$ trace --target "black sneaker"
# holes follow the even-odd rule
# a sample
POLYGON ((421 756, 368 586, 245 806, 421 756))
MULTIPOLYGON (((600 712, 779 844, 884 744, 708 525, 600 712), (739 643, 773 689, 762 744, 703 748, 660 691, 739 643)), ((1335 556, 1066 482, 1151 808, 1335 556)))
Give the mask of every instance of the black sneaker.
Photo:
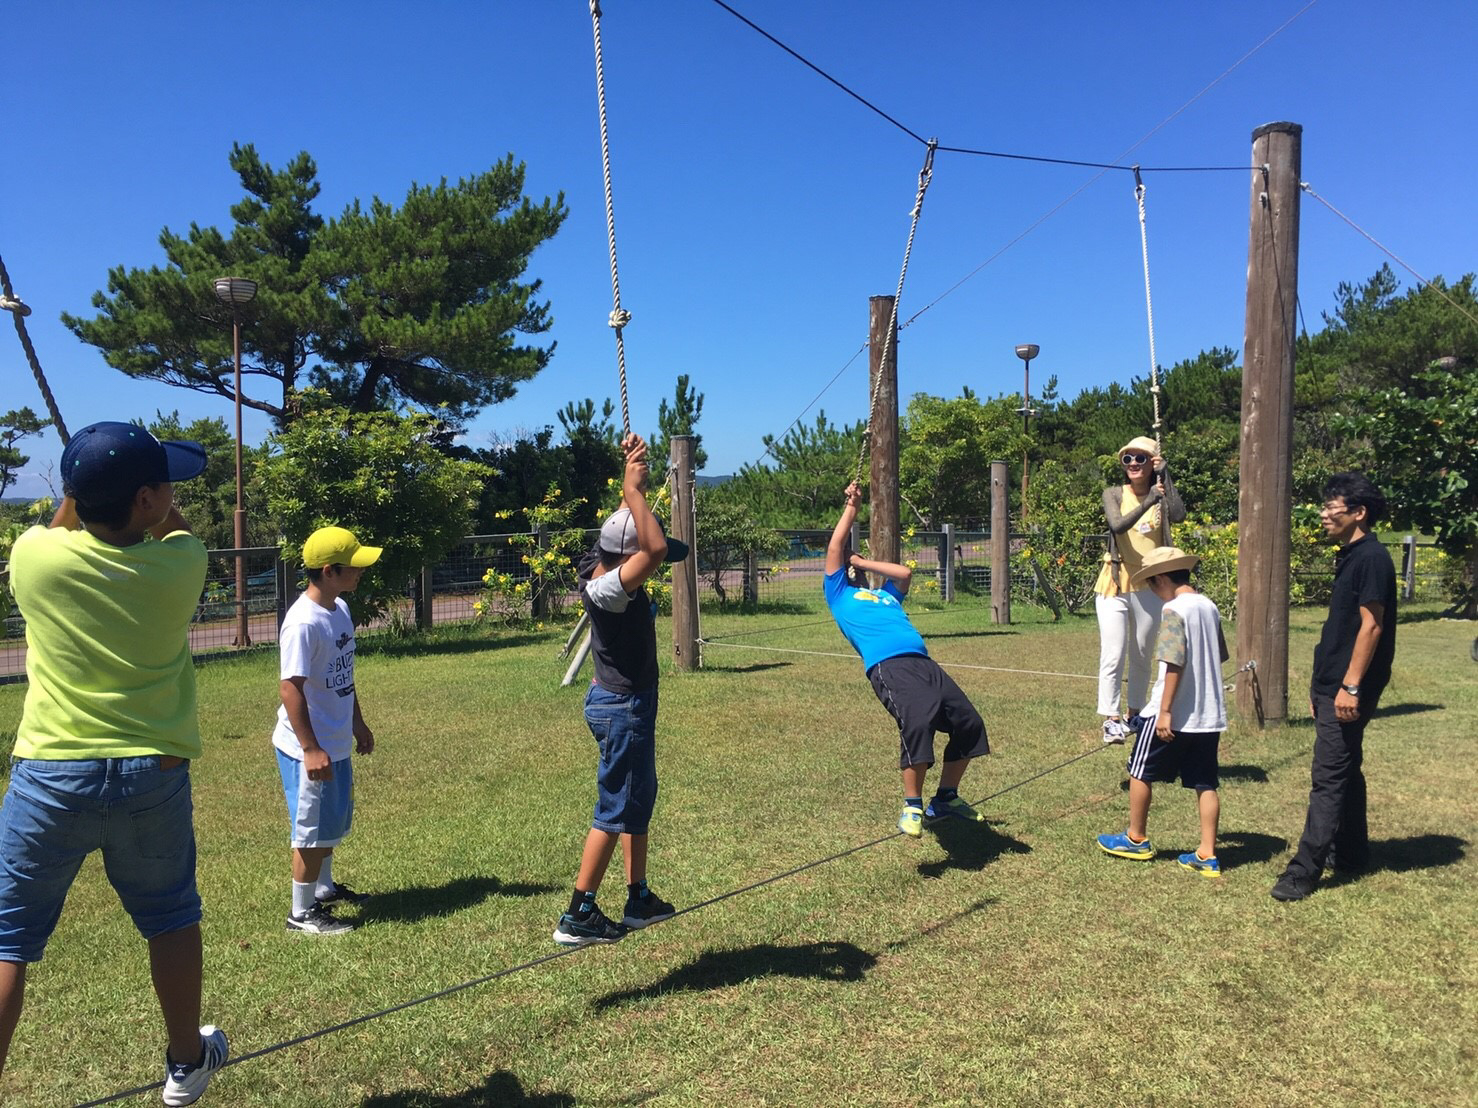
POLYGON ((371 894, 358 892, 340 882, 335 882, 329 895, 317 895, 317 902, 322 905, 329 905, 339 903, 351 905, 363 905, 373 898, 371 894))
POLYGON ((347 921, 338 919, 333 913, 331 908, 317 902, 301 915, 290 914, 286 923, 286 930, 321 935, 337 935, 347 933, 355 929, 355 925, 347 921))
POLYGON ((1317 880, 1300 877, 1290 872, 1285 872, 1270 890, 1270 894, 1274 899, 1287 902, 1305 899, 1314 892, 1317 887, 1317 880))
POLYGON ((613 922, 596 906, 592 906, 589 912, 577 916, 567 912, 562 915, 552 937, 555 942, 567 946, 583 946, 593 944, 607 944, 617 942, 627 934, 627 927, 613 922))
POLYGON ((628 897, 625 908, 622 923, 628 929, 641 929, 648 925, 671 918, 676 912, 675 907, 649 891, 645 897, 628 897))

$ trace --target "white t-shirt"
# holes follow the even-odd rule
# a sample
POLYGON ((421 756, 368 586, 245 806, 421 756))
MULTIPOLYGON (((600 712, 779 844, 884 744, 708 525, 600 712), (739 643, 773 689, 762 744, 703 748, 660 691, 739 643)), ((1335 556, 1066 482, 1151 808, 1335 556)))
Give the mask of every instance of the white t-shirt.
POLYGON ((1162 699, 1168 662, 1183 668, 1171 708, 1171 726, 1174 731, 1201 733, 1225 731, 1226 721, 1220 651, 1220 614, 1214 602, 1199 593, 1186 593, 1175 597, 1164 605, 1155 653, 1158 669, 1158 677, 1143 714, 1158 714, 1162 699))
MULTIPOLYGON (((355 639, 353 623, 343 598, 336 598, 334 610, 324 609, 304 592, 288 610, 279 633, 280 679, 303 677, 308 714, 317 741, 333 762, 349 758, 354 748, 353 732, 355 639)), ((289 721, 285 706, 279 706, 277 723, 272 738, 275 748, 300 761, 304 753, 289 721)))

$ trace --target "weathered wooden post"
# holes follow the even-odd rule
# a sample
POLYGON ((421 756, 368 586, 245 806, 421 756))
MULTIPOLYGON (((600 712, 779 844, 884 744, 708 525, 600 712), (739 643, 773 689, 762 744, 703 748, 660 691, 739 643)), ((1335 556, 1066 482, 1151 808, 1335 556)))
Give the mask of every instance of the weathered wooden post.
POLYGON ((991 589, 992 623, 1010 624, 1009 518, 1008 513, 1008 473, 1006 461, 997 460, 991 462, 991 526, 990 535, 991 557, 991 589))
POLYGON ((889 338, 894 302, 892 295, 870 297, 869 355, 870 443, 870 501, 869 542, 870 558, 897 563, 900 557, 899 524, 897 345, 896 332, 889 338))
POLYGON ((699 630, 697 595, 697 556, 695 546, 693 501, 694 491, 693 436, 678 435, 671 438, 670 466, 672 493, 672 536, 687 544, 692 552, 690 556, 672 567, 673 646, 674 662, 679 670, 695 671, 699 664, 698 644, 699 630))
POLYGON ((1241 419, 1238 568, 1237 663, 1255 662, 1255 669, 1237 685, 1237 710, 1264 724, 1286 720, 1288 704, 1288 634, 1292 485, 1293 399, 1302 126, 1276 121, 1253 131, 1249 248, 1241 419))

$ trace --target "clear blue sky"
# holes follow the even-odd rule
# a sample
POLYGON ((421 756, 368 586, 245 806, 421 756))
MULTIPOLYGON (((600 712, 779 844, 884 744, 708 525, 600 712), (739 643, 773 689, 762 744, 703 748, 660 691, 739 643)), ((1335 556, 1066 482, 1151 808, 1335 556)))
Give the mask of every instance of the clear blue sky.
MULTIPOLYGON (((355 197, 400 201, 410 183, 476 174, 510 151, 527 163, 530 195, 566 194, 571 217, 531 262, 552 304, 558 350, 548 370, 468 428, 473 445, 547 424, 567 399, 617 397, 589 11, 584 1, 395 3, 58 3, 10 5, 0 46, 5 111, 0 127, 0 250, 20 296, 36 309, 27 323, 69 426, 167 411, 231 417, 224 400, 124 377, 59 325, 59 312, 84 313, 111 265, 160 265, 159 230, 227 224, 240 190, 225 161, 233 141, 252 142, 274 166, 307 149, 321 171, 320 213, 331 217, 355 197)), ((714 475, 760 457, 764 433, 781 434, 865 341, 868 297, 895 290, 923 147, 707 0, 606 0, 603 29, 623 301, 635 318, 626 333, 634 426, 646 433, 683 371, 707 397, 700 428, 714 475)), ((954 146, 1112 162, 1304 7, 1305 0, 1157 5, 851 0, 733 0, 736 8, 918 134, 954 146)), ((1144 165, 1248 165, 1252 129, 1275 119, 1304 125, 1303 178, 1423 274, 1455 278, 1478 267, 1471 76, 1478 22, 1466 0, 1321 0, 1130 155, 1144 165)), ((1086 182, 1093 182, 1044 224, 929 310, 901 336, 900 391, 956 395, 965 383, 985 395, 1021 390, 1016 342, 1038 342, 1032 389, 1056 373, 1063 396, 1149 370, 1137 216, 1129 174, 939 154, 901 306, 904 319, 933 301, 1086 182)), ((1249 188, 1246 172, 1158 174, 1147 177, 1158 357, 1165 366, 1212 346, 1242 347, 1249 188)), ((1300 294, 1313 330, 1339 281, 1368 278, 1384 256, 1308 197, 1302 215, 1300 294)), ((0 408, 43 407, 9 323, 0 328, 0 408)), ((866 416, 866 358, 859 358, 819 402, 836 423, 866 416)), ((40 472, 61 452, 54 435, 29 444, 40 472)), ((246 438, 260 441, 268 421, 249 414, 246 438)), ((46 491, 32 474, 11 495, 46 491)))

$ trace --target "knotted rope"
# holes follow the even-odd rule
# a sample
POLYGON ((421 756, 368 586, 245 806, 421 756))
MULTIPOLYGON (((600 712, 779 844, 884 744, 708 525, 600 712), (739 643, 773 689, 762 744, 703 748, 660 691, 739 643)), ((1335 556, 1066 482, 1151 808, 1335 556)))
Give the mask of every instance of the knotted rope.
POLYGON ((1153 430, 1157 448, 1161 446, 1160 386, 1158 380, 1158 373, 1147 238, 1145 195, 1146 190, 1141 175, 1140 166, 1136 164, 1132 168, 1136 182, 1135 193, 1137 201, 1141 238, 1149 344, 1151 389, 1154 419, 1153 430))
POLYGON ((622 307, 617 259, 617 252, 604 78, 600 20, 601 16, 599 0, 590 0, 589 4, 592 20, 604 187, 605 205, 613 296, 613 308, 609 314, 608 323, 615 331, 623 428, 625 435, 631 432, 623 329, 632 319, 631 313, 622 307))
POLYGON ((70 437, 62 418, 54 396, 47 381, 24 323, 24 317, 30 314, 31 309, 15 296, 9 276, 2 259, 0 259, 0 309, 10 312, 28 362, 44 400, 52 422, 58 433, 64 446, 69 443, 70 437))

